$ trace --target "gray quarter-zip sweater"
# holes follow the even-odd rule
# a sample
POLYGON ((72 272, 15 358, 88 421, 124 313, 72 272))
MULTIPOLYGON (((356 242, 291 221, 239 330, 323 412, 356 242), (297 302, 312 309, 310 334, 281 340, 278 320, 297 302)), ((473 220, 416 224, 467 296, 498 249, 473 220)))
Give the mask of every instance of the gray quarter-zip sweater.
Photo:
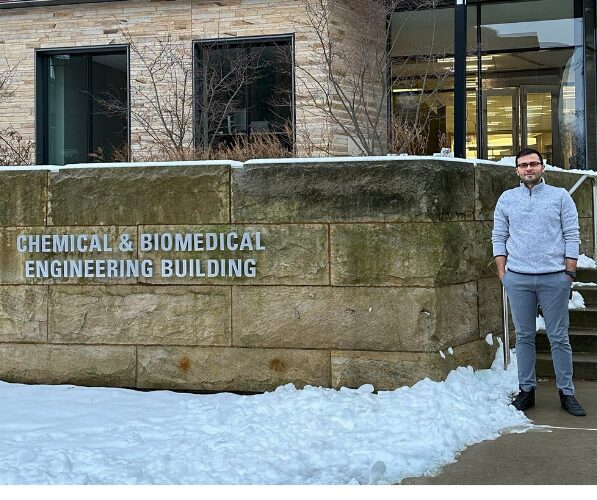
POLYGON ((519 187, 505 191, 498 200, 494 214, 494 224, 492 234, 493 256, 506 256, 508 269, 518 273, 537 274, 556 272, 565 270, 565 258, 578 259, 580 239, 578 216, 575 204, 567 190, 548 185, 543 181, 530 190, 521 182, 519 187))

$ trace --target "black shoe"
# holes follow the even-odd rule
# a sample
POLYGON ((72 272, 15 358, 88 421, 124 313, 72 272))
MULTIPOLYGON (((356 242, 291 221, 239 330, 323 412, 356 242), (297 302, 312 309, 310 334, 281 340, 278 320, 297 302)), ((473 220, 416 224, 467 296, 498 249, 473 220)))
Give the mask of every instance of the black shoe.
POLYGON ((529 392, 525 391, 521 389, 517 396, 511 403, 516 409, 520 411, 524 411, 535 406, 535 390, 533 387, 529 392))
POLYGON ((572 416, 586 416, 586 412, 585 410, 576 399, 574 395, 564 395, 560 389, 559 394, 562 408, 569 412, 572 416))

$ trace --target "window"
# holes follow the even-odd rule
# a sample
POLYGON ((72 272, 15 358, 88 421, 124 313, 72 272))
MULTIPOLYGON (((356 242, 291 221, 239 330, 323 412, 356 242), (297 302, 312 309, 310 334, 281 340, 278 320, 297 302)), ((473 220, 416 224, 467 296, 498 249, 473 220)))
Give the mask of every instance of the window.
POLYGON ((267 38, 235 39, 197 42, 195 46, 195 74, 196 78, 195 115, 195 134, 197 146, 205 149, 230 144, 240 137, 266 133, 274 134, 288 149, 292 149, 294 112, 293 101, 293 65, 292 36, 278 36, 267 38))
MULTIPOLYGON (((466 60, 466 102, 467 158, 484 158, 494 160, 513 155, 523 146, 540 149, 548 162, 566 168, 583 168, 595 160, 597 141, 595 126, 596 79, 594 46, 595 34, 595 0, 550 0, 482 1, 468 1, 467 55, 466 60)), ((394 13, 391 20, 392 34, 390 49, 392 60, 392 126, 406 149, 408 136, 416 139, 413 148, 404 152, 430 154, 440 151, 442 147, 454 147, 454 133, 454 7, 437 1, 433 9, 412 6, 394 13)))
POLYGON ((105 49, 61 51, 37 51, 37 141, 38 163, 61 165, 72 163, 85 163, 100 160, 111 161, 116 151, 121 151, 128 146, 128 63, 127 48, 110 48, 105 49))

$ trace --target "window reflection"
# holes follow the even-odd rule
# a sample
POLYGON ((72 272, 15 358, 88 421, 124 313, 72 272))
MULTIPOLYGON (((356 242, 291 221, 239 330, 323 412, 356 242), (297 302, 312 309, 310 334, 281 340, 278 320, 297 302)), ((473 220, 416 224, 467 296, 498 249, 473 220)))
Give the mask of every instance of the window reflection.
MULTIPOLYGON (((468 54, 466 63, 467 97, 467 157, 497 159, 515 154, 521 147, 534 147, 544 152, 548 162, 566 168, 586 166, 585 107, 585 61, 587 57, 584 49, 585 25, 572 0, 531 0, 514 2, 482 3, 468 8, 468 54), (477 31, 477 11, 481 14, 481 25, 477 31), (478 88, 478 71, 481 75, 481 89, 478 88)), ((426 140, 422 152, 426 154, 436 153, 443 147, 453 147, 453 65, 453 42, 445 31, 446 25, 453 31, 453 8, 395 14, 391 26, 401 26, 401 30, 393 36, 392 54, 394 58, 392 113, 395 120, 413 120, 428 117, 424 122, 426 140), (408 28, 408 19, 415 19, 425 31, 408 28)), ((589 15, 595 16, 595 11, 588 8, 589 15)), ((589 131, 595 127, 589 123, 589 131)), ((595 4, 585 0, 584 4, 595 4)))

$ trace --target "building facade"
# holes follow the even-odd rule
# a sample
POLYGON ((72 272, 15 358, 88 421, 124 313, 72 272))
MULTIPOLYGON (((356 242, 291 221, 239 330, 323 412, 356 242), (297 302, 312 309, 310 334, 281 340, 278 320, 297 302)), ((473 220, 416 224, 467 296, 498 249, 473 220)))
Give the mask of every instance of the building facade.
POLYGON ((60 164, 121 159, 130 148, 133 160, 182 156, 169 153, 231 144, 235 138, 267 133, 298 156, 406 153, 431 154, 454 146, 454 48, 456 31, 467 39, 466 78, 466 157, 492 160, 512 155, 523 145, 543 150, 548 162, 566 168, 593 168, 597 159, 595 25, 595 0, 467 0, 467 30, 456 30, 454 20, 455 0, 437 0, 377 2, 380 11, 371 13, 372 0, 322 2, 331 9, 323 15, 313 0, 152 0, 40 0, 34 1, 0 0, 0 74, 8 75, 4 91, 0 91, 0 129, 13 130, 35 145, 35 160, 41 164, 60 164))

